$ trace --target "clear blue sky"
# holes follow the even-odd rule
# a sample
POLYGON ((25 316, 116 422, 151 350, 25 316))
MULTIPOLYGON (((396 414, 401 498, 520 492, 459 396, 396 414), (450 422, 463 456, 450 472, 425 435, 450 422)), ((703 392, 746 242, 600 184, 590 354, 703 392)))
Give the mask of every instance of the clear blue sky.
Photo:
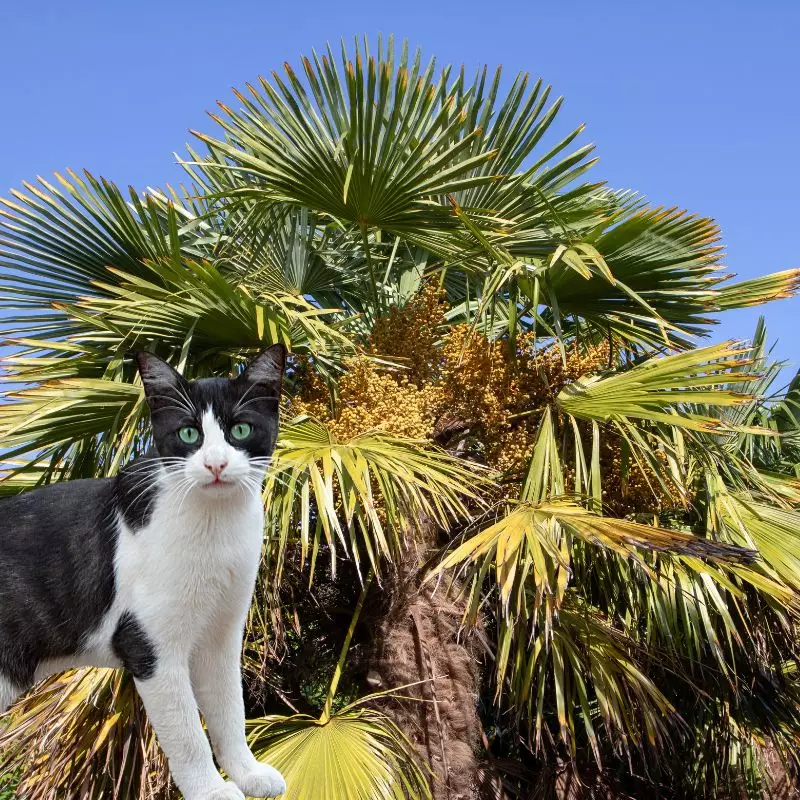
MULTIPOLYGON (((561 116, 564 129, 586 121, 585 141, 595 141, 601 161, 594 173, 614 186, 640 190, 654 202, 684 207, 719 220, 728 250, 726 264, 743 278, 800 265, 798 133, 800 126, 800 58, 796 39, 800 28, 800 2, 793 0, 622 2, 618 0, 559 2, 446 2, 407 0, 400 2, 255 2, 251 0, 96 0, 5 0, 0 11, 0 191, 71 165, 140 188, 178 179, 171 152, 182 151, 189 129, 214 130, 204 112, 218 99, 232 100, 229 90, 331 41, 360 34, 395 33, 445 62, 502 65, 508 76, 524 69, 550 82, 567 99, 561 116)), ((771 338, 780 340, 776 354, 800 366, 800 299, 765 307, 771 338)), ((723 335, 749 336, 759 311, 729 313, 723 335)))

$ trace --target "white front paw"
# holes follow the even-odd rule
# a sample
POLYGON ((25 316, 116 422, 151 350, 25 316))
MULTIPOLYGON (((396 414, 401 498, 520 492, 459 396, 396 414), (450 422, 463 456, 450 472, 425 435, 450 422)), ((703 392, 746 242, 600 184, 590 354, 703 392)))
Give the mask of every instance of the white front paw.
POLYGON ((226 782, 224 786, 220 787, 207 794, 203 795, 202 800, 244 800, 245 796, 239 788, 234 783, 226 782))
POLYGON ((237 780, 237 785, 248 797, 261 798, 273 798, 285 793, 287 787, 284 779, 278 771, 267 764, 257 763, 257 765, 239 780, 237 780))

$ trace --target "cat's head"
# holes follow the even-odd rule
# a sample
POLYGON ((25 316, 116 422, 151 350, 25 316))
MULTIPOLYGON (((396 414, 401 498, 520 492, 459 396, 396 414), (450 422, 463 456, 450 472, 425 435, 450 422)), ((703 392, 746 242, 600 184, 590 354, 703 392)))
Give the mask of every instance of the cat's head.
POLYGON ((279 344, 269 348, 253 359, 237 378, 208 378, 189 382, 167 363, 152 353, 138 351, 136 357, 151 415, 154 445, 165 466, 166 474, 187 487, 196 488, 212 496, 224 494, 238 488, 258 490, 274 449, 278 431, 279 400, 286 353, 284 346, 279 344))

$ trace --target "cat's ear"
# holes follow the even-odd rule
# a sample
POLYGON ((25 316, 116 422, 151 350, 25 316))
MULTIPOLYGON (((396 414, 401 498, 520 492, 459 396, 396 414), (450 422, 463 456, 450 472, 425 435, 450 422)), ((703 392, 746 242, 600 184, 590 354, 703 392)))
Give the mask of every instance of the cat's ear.
POLYGON ((250 361, 240 376, 239 380, 268 387, 275 395, 279 395, 285 367, 286 355, 286 349, 284 345, 279 343, 271 346, 250 361))
POLYGON ((149 398, 164 395, 174 390, 183 388, 186 384, 186 380, 169 364, 154 354, 146 351, 135 352, 135 357, 145 390, 145 394, 149 398))

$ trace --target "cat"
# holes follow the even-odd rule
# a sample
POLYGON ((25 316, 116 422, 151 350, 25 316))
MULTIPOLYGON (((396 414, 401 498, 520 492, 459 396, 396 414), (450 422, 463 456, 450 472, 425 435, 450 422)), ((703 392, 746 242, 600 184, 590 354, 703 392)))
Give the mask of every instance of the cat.
POLYGON ((44 676, 77 666, 122 667, 130 672, 169 764, 171 775, 186 800, 243 800, 244 796, 274 797, 287 791, 279 771, 256 760, 246 742, 240 658, 244 626, 259 567, 264 526, 262 484, 276 443, 280 394, 286 349, 276 344, 252 360, 237 378, 188 381, 156 355, 144 351, 135 355, 150 411, 154 449, 110 478, 67 481, 40 488, 0 501, 0 715, 22 693, 44 676), (202 712, 218 764, 232 781, 225 781, 218 772, 198 711, 202 712))

